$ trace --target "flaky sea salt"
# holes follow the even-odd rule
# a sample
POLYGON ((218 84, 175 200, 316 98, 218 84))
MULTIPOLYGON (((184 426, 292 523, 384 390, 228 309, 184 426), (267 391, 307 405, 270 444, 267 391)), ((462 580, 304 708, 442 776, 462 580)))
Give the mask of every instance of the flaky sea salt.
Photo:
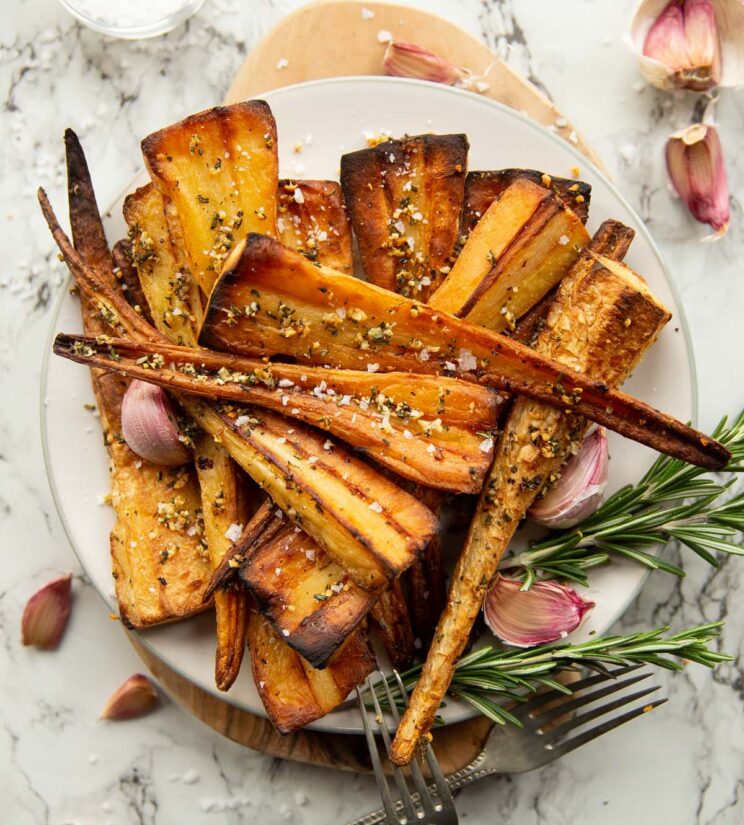
POLYGON ((224 535, 226 538, 234 543, 239 539, 242 533, 243 529, 243 525, 238 523, 232 523, 225 532, 224 535))

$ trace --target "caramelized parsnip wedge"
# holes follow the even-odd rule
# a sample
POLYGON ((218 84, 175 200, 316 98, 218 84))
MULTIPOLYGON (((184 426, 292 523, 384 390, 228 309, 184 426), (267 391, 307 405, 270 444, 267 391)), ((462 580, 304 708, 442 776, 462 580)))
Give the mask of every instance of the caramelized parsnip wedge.
POLYGON ((722 469, 730 457, 725 446, 646 404, 579 373, 512 340, 422 304, 310 262, 267 236, 250 235, 232 256, 211 297, 200 336, 201 345, 257 356, 288 355, 306 363, 329 364, 349 369, 404 370, 433 374, 447 373, 538 400, 558 408, 578 413, 623 435, 679 459, 713 469, 722 469), (331 330, 324 318, 343 311, 348 322, 331 330), (255 301, 261 301, 261 310, 249 316, 234 311, 255 301))
POLYGON ((142 153, 154 184, 166 200, 174 206, 175 215, 171 230, 177 224, 191 272, 204 293, 208 296, 225 259, 237 241, 250 232, 276 233, 278 169, 276 125, 269 106, 260 99, 202 111, 150 135, 142 141, 142 153))

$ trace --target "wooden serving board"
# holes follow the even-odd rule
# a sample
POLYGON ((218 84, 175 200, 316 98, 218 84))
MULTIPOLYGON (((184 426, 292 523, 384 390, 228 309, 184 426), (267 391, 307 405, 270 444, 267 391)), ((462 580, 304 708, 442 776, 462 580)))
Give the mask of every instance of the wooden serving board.
MULTIPOLYGON (((377 39, 380 31, 389 31, 395 39, 423 46, 480 76, 490 87, 482 94, 524 112, 543 125, 553 125, 559 134, 568 139, 601 169, 601 162, 545 95, 506 65, 480 41, 441 17, 418 9, 372 0, 316 0, 284 18, 253 50, 240 69, 225 99, 226 104, 249 99, 280 87, 311 80, 339 76, 384 75, 383 57, 386 46, 377 39)), ((167 693, 179 704, 219 733, 243 745, 272 756, 354 772, 369 772, 371 768, 364 737, 304 730, 285 736, 278 734, 268 720, 238 708, 197 687, 154 656, 130 633, 130 642, 167 693)), ((492 726, 483 716, 436 731, 433 744, 444 773, 452 773, 468 764, 479 753, 492 726)))

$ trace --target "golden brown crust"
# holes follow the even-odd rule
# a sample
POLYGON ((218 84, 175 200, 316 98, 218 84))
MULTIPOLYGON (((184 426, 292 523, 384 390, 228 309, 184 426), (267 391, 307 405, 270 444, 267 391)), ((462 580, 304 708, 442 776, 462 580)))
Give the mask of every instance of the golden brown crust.
POLYGON ((388 141, 376 146, 344 155, 341 160, 341 182, 366 276, 372 283, 425 301, 443 279, 452 260, 458 238, 467 164, 468 142, 465 134, 423 135, 388 141))
POLYGON ((334 181, 312 180, 280 180, 278 198, 277 237, 282 244, 306 256, 310 260, 317 261, 336 270, 349 274, 353 273, 352 242, 351 228, 345 208, 340 184, 334 181))
POLYGON ((644 403, 582 375, 503 336, 356 279, 312 264, 266 236, 251 235, 223 274, 211 297, 200 339, 203 345, 256 356, 288 355, 306 363, 327 364, 354 369, 407 370, 433 374, 448 372, 458 377, 475 379, 496 389, 524 395, 565 410, 574 411, 625 436, 690 463, 719 470, 728 462, 729 453, 722 445, 644 403), (230 315, 231 307, 249 304, 254 291, 258 292, 265 307, 248 321, 230 315), (323 326, 323 317, 342 308, 358 321, 340 326, 333 335, 323 326))
POLYGON ((467 236, 472 230, 491 205, 512 182, 523 179, 545 187, 554 193, 566 206, 572 210, 584 224, 587 220, 592 187, 585 182, 552 176, 545 173, 529 169, 505 169, 496 171, 473 171, 468 173, 465 183, 465 194, 461 233, 467 236))
MULTIPOLYGON (((396 736, 391 757, 398 765, 409 762, 422 735, 430 730, 439 706, 450 683, 456 662, 464 649, 486 593, 498 569, 498 565, 521 519, 546 483, 557 473, 574 445, 584 435, 585 419, 529 399, 519 398, 514 402, 496 447, 493 465, 452 578, 446 607, 440 619, 420 677, 396 736)), ((613 386, 623 383, 671 317, 639 277, 624 265, 586 250, 561 284, 535 348, 571 368, 585 372, 613 386)))
POLYGON ((343 440, 405 478, 449 491, 479 493, 488 464, 489 454, 482 451, 483 432, 495 426, 498 407, 494 392, 466 382, 393 372, 380 376, 368 373, 267 363, 182 347, 131 343, 124 339, 108 339, 102 344, 88 337, 58 335, 54 347, 55 354, 83 363, 111 370, 173 389, 240 404, 249 403, 282 413, 291 412, 292 417, 315 426, 343 440), (168 367, 153 366, 156 358, 168 367))
POLYGON ((257 613, 252 613, 249 622, 249 649, 254 680, 268 716, 280 733, 290 733, 325 715, 344 701, 352 689, 374 670, 376 663, 364 630, 360 628, 351 635, 346 643, 334 656, 325 669, 317 670, 285 644, 266 618, 257 613))
POLYGON ((259 99, 200 112, 148 136, 141 143, 146 165, 157 188, 173 205, 180 224, 190 269, 207 296, 227 254, 237 241, 251 231, 276 234, 276 196, 278 181, 277 138, 275 121, 268 105, 259 99))
POLYGON ((430 305, 497 332, 515 328, 515 322, 561 280, 576 259, 578 252, 589 240, 589 235, 578 217, 564 206, 560 199, 548 189, 526 178, 517 177, 493 202, 469 236, 447 278, 429 301, 430 305))
POLYGON ((326 667, 329 659, 365 617, 376 600, 376 594, 363 591, 348 576, 310 537, 290 525, 284 528, 270 540, 262 543, 245 558, 240 568, 240 577, 252 594, 260 611, 282 636, 284 641, 317 668, 326 667))

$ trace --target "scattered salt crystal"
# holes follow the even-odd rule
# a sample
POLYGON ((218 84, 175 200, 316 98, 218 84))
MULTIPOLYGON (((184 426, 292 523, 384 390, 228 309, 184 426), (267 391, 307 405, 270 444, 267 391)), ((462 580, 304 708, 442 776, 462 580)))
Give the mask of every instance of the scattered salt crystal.
POLYGON ((561 245, 567 245, 569 241, 569 237, 567 235, 563 234, 563 236, 562 234, 557 242, 561 245))
POLYGON ((295 383, 288 379, 280 379, 277 385, 281 388, 286 388, 293 387, 295 383))
POLYGON ((307 460, 309 464, 313 464, 317 462, 318 460, 316 456, 309 456, 307 460))
POLYGON ((289 61, 285 58, 280 58, 276 65, 277 70, 281 70, 285 68, 289 65, 289 61))
POLYGON ((338 317, 343 321, 346 317, 346 309, 343 307, 338 307, 335 311, 338 317))
MULTIPOLYGON (((290 410, 291 414, 296 415, 297 415, 300 413, 300 409, 295 407, 290 410)), ((292 431, 287 431, 291 434, 292 431)))
POLYGON ((369 504, 369 508, 375 512, 378 513, 382 513, 383 509, 381 505, 376 501, 374 501, 369 504))
POLYGON ((490 84, 484 81, 476 81, 476 88, 478 92, 483 93, 490 89, 490 84))
POLYGON ((444 365, 445 369, 451 371, 455 371, 456 369, 456 364, 452 362, 448 361, 446 361, 444 365))
POLYGON ((393 42, 393 37, 392 33, 386 30, 382 29, 378 31, 377 38, 378 42, 383 44, 393 42))
POLYGON ((283 406, 287 406, 289 400, 289 396, 285 394, 284 393, 281 397, 281 402, 283 406))
POLYGON ((457 360, 460 368, 464 371, 470 371, 476 369, 477 365, 477 360, 470 350, 468 349, 461 348, 457 360))
POLYGON ((283 631, 282 629, 282 634, 284 637, 288 637, 290 635, 290 631, 288 629, 284 629, 283 631))
POLYGON ((243 525, 239 523, 232 523, 225 532, 224 535, 229 541, 235 542, 239 539, 242 533, 243 529, 243 525))
POLYGON ((324 442, 323 447, 324 450, 329 451, 333 448, 333 442, 329 439, 324 442))
POLYGON ((314 549, 310 549, 305 551, 306 558, 311 561, 314 561, 316 556, 316 552, 314 549))
POLYGON ((637 93, 641 92, 645 89, 647 84, 645 80, 639 80, 634 82, 632 86, 633 91, 637 93))
POLYGON ((571 143, 576 144, 578 143, 578 136, 576 132, 577 131, 572 130, 568 135, 568 139, 571 143))
POLYGON ((304 195, 302 191, 299 186, 294 189, 293 198, 296 203, 301 204, 305 201, 304 195))
POLYGON ((493 449, 494 443, 493 439, 489 437, 484 439, 479 446, 480 451, 484 453, 489 453, 493 449))
POLYGON ((338 404, 344 406, 350 404, 351 400, 351 395, 346 394, 342 396, 338 404))
POLYGON ((250 422, 250 417, 246 415, 240 415, 235 420, 235 426, 241 427, 246 425, 250 422))
POLYGON ((425 362, 429 360, 430 356, 430 355, 429 351, 425 348, 419 352, 417 356, 420 361, 425 362))
POLYGON ((404 429, 403 431, 403 435, 405 439, 409 440, 413 439, 413 435, 408 429, 404 429))
POLYGON ((568 125, 568 122, 566 118, 561 116, 561 117, 556 118, 555 123, 556 127, 563 128, 568 125))
POLYGON ((434 454, 436 451, 436 446, 433 444, 429 444, 427 447, 427 452, 430 454, 434 454))
POLYGON ((379 364, 375 363, 372 363, 367 365, 367 371, 370 373, 374 373, 378 371, 379 369, 379 364))
POLYGON ((372 20, 375 16, 375 12, 365 7, 361 8, 361 18, 364 20, 372 20))
POLYGON ((283 568, 277 567, 276 567, 274 572, 275 574, 275 576, 277 576, 281 575, 282 569, 283 568))

